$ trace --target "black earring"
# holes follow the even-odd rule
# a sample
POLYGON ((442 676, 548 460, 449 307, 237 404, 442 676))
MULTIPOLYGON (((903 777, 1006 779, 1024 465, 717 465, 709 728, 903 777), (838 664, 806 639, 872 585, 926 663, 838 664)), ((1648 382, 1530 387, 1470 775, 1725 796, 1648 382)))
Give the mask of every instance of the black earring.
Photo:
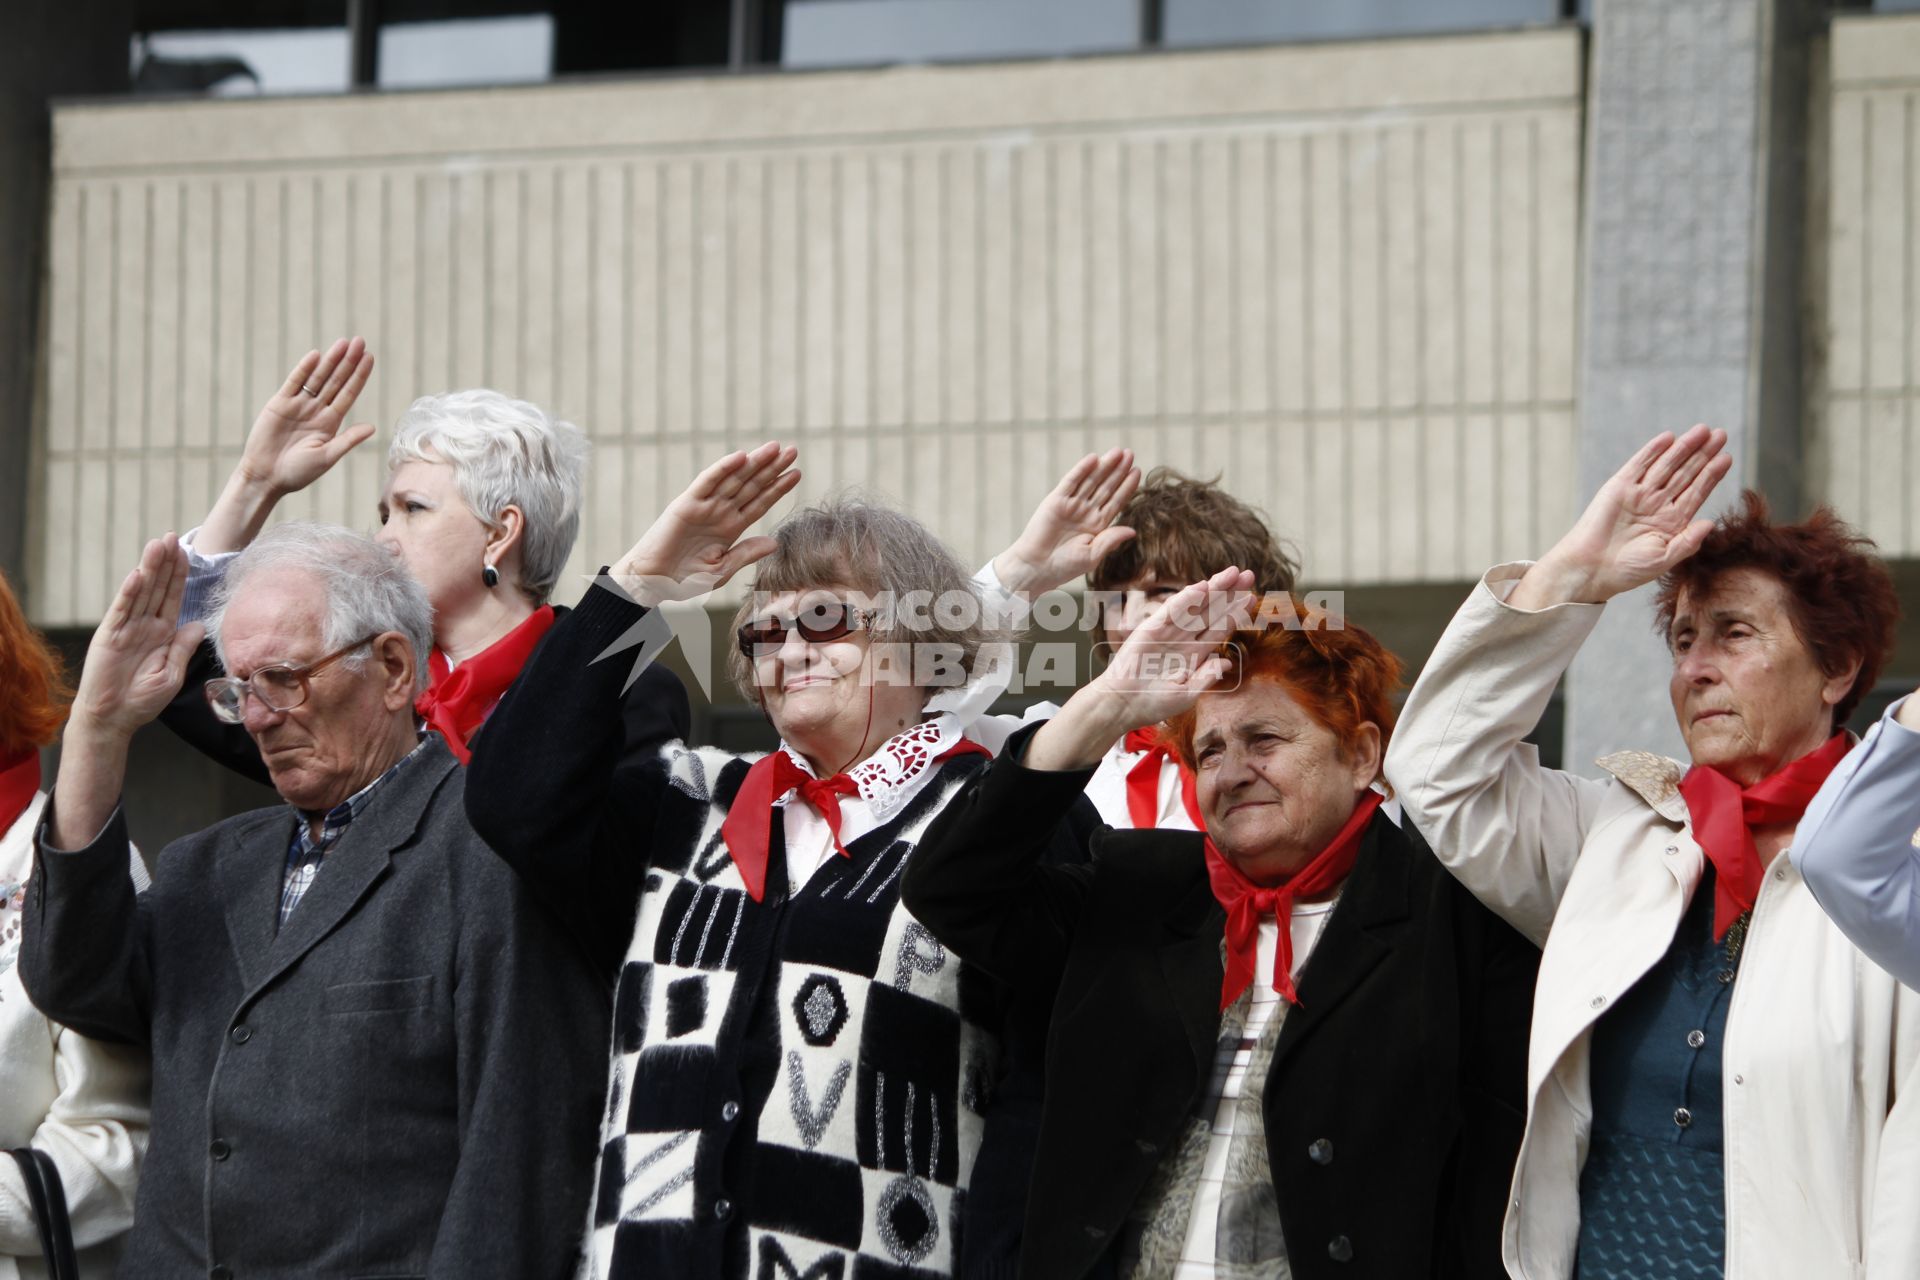
POLYGON ((497 587, 499 580, 499 575, 496 568, 489 563, 483 566, 482 579, 485 586, 490 589, 497 587))

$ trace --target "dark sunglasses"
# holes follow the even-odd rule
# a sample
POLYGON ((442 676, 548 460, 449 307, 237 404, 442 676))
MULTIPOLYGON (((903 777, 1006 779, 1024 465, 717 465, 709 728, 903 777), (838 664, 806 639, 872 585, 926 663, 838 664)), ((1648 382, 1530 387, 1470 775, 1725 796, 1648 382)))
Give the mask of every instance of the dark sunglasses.
POLYGON ((804 609, 790 621, 772 617, 751 621, 737 629, 737 643, 744 656, 755 658, 772 655, 784 645, 790 632, 797 632, 807 643, 823 643, 843 638, 857 630, 869 629, 878 612, 872 610, 863 610, 844 602, 823 602, 804 609))

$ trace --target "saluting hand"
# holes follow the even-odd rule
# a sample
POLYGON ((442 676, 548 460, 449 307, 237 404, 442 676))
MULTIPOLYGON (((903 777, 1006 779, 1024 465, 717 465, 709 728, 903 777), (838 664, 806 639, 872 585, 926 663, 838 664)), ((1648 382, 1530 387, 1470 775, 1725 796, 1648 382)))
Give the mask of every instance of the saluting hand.
POLYGON ((147 542, 139 564, 124 581, 90 642, 72 709, 63 735, 59 772, 49 810, 49 837, 54 848, 78 850, 96 840, 117 807, 124 785, 129 744, 136 730, 156 717, 181 688, 190 656, 199 643, 203 627, 197 622, 175 629, 188 569, 187 556, 174 534, 147 542))
POLYGON ((1253 572, 1230 567, 1167 598, 1121 645, 1102 672, 1073 695, 1058 715, 1036 732, 1028 747, 1026 762, 1030 768, 1056 770, 1091 767, 1129 730, 1159 723, 1190 708, 1204 692, 1216 686, 1232 663, 1221 647, 1241 620, 1250 616, 1256 601, 1253 572))
POLYGON ((373 370, 374 358, 361 338, 336 340, 325 352, 311 351, 294 366, 282 386, 263 406, 247 436, 240 461, 195 536, 197 550, 206 555, 237 551, 257 537, 280 498, 309 486, 376 431, 372 423, 342 426, 373 370))
POLYGON ((1093 569, 1112 551, 1134 536, 1134 529, 1114 523, 1139 487, 1142 476, 1131 449, 1115 448, 1103 454, 1088 454, 1073 466, 1038 505, 1018 539, 994 559, 994 571, 1008 590, 1031 597, 1059 587, 1093 569))
POLYGON ((241 472, 281 496, 302 490, 328 472, 345 454, 374 435, 375 427, 367 422, 344 428, 345 421, 374 368, 374 357, 360 337, 336 340, 325 352, 311 351, 294 366, 283 385, 263 406, 249 433, 240 465, 241 472))
POLYGON ((770 441, 749 452, 730 453, 701 472, 687 489, 675 498, 629 552, 610 569, 610 576, 634 599, 645 605, 693 598, 719 588, 743 568, 773 551, 776 545, 771 536, 741 537, 800 481, 801 473, 793 467, 798 449, 770 441))
POLYGON ((178 693, 184 680, 187 663, 202 637, 203 627, 197 622, 175 629, 188 570, 187 557, 174 534, 147 542, 139 564, 123 582, 89 644, 68 728, 115 739, 126 739, 157 716, 178 693))
POLYGON ((1696 551, 1713 527, 1711 520, 1695 518, 1710 493, 1731 467, 1726 431, 1697 425, 1680 436, 1665 431, 1648 442, 1602 486, 1571 530, 1529 570, 1507 600, 1515 608, 1536 609, 1561 602, 1598 603, 1654 580, 1696 551))

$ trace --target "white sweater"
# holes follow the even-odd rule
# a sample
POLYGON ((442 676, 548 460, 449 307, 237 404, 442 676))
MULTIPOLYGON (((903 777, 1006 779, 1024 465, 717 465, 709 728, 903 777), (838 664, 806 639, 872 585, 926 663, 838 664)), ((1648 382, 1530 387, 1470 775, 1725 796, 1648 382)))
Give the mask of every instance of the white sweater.
MULTIPOLYGON (((46 799, 41 794, 0 838, 0 1026, 0 1151, 29 1144, 47 1152, 60 1169, 84 1278, 111 1276, 119 1238, 131 1225, 138 1168, 148 1137, 148 1063, 145 1051, 99 1043, 49 1021, 30 1005, 17 970, 22 915, 14 904, 22 901, 32 865, 32 836, 46 799)), ((0 1280, 38 1280, 46 1275, 32 1209, 13 1159, 0 1157, 0 1280)), ((132 874, 144 886, 145 875, 136 858, 132 874)))

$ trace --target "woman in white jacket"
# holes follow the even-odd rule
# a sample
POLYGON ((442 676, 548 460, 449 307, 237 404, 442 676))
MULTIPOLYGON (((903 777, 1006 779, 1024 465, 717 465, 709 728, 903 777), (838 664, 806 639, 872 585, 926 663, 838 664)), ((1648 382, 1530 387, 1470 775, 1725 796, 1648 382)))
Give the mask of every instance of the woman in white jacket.
POLYGON ((1711 1276, 1742 1280, 1912 1280, 1920 1264, 1920 998, 1868 963, 1819 909, 1785 852, 1811 795, 1852 742, 1840 729, 1890 649, 1895 606, 1891 581, 1864 541, 1824 509, 1800 525, 1772 525, 1757 494, 1717 523, 1694 517, 1729 465, 1725 433, 1699 428, 1654 439, 1605 484, 1574 528, 1540 561, 1493 568, 1458 612, 1409 697, 1385 765, 1408 815, 1463 884, 1544 948, 1528 1059, 1529 1114, 1503 1233, 1506 1267, 1524 1280, 1643 1280, 1711 1276), (1654 580, 1672 660, 1668 686, 1690 762, 1630 750, 1602 758, 1605 781, 1542 768, 1523 740, 1609 598, 1654 580))
MULTIPOLYGON (((61 719, 58 658, 27 625, 5 579, 0 576, 0 1150, 30 1145, 48 1153, 60 1172, 83 1276, 91 1280, 112 1274, 116 1242, 131 1224, 138 1165, 148 1137, 148 1068, 145 1052, 97 1043, 48 1020, 28 1003, 15 963, 20 944, 21 915, 29 899, 33 833, 46 798, 39 786, 39 748, 55 736, 61 719)), ((0 1156, 0 1280, 37 1280, 47 1274, 32 1208, 15 1161, 0 1156)), ((144 872, 136 862, 129 872, 143 888, 144 872)))

